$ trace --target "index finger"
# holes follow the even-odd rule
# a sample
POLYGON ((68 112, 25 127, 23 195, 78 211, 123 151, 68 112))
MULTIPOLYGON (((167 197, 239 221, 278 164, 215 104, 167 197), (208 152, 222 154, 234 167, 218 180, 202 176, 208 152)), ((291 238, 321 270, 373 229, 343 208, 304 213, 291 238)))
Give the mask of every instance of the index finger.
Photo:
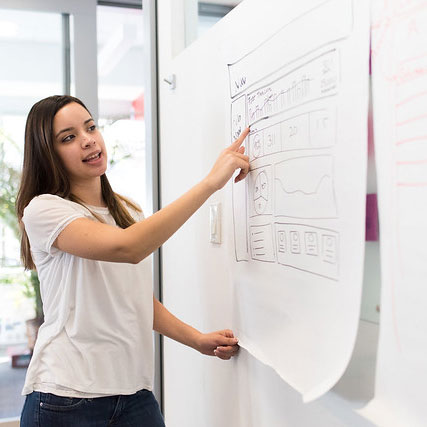
POLYGON ((250 132, 250 128, 248 127, 244 129, 236 141, 235 141, 231 144, 229 148, 234 151, 237 151, 240 146, 243 142, 246 137, 249 133, 250 132))

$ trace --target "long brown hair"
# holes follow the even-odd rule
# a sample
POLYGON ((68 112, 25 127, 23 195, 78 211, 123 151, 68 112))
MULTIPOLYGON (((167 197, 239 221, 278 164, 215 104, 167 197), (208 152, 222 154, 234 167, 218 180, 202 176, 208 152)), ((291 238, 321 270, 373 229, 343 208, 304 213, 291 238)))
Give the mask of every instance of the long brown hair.
MULTIPOLYGON (((82 101, 77 98, 67 95, 56 95, 44 99, 36 103, 31 109, 27 119, 25 131, 25 143, 23 165, 21 181, 16 203, 16 210, 21 229, 21 258, 26 269, 36 269, 31 254, 29 240, 22 222, 23 213, 25 208, 34 197, 43 194, 53 194, 81 204, 93 214, 99 221, 103 222, 102 218, 93 212, 76 196, 71 193, 70 181, 59 157, 54 150, 54 140, 53 123, 56 113, 67 104, 74 102, 79 104, 91 114, 82 101)), ((136 222, 127 210, 126 204, 137 211, 141 211, 136 205, 121 195, 114 193, 105 174, 101 178, 102 196, 118 226, 122 228, 126 228, 136 222)))

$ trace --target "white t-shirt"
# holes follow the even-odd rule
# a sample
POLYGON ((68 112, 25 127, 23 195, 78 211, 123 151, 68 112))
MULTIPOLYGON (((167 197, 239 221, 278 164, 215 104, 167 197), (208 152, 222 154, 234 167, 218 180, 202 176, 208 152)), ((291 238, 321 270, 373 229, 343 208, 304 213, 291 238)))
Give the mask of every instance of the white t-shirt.
MULTIPOLYGON (((62 230, 75 219, 85 217, 95 220, 89 210, 77 203, 49 194, 45 194, 34 198, 24 210, 23 221, 30 243, 32 256, 37 269, 44 308, 45 320, 40 328, 22 394, 28 394, 34 391, 48 392, 63 396, 88 397, 123 394, 132 394, 143 388, 152 390, 154 370, 152 329, 153 323, 153 302, 151 256, 137 264, 119 263, 89 260, 59 250, 52 245, 62 230)), ((116 225, 108 209, 90 206, 91 210, 103 217, 106 223, 116 225)), ((129 208, 129 213, 137 220, 143 220, 143 215, 129 208)))

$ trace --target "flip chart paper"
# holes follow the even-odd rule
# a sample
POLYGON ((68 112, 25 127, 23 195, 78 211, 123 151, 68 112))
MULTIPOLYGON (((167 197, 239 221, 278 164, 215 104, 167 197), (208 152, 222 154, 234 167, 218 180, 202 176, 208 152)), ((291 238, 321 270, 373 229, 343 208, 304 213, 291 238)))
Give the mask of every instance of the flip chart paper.
POLYGON ((295 5, 291 2, 269 1, 266 6, 282 17, 282 23, 271 28, 270 34, 257 37, 257 28, 270 28, 269 16, 260 10, 254 25, 254 2, 244 2, 239 9, 242 26, 238 29, 240 40, 246 37, 249 42, 227 47, 229 84, 230 139, 234 140, 247 125, 252 129, 244 144, 250 160, 251 169, 246 181, 232 186, 234 256, 232 261, 236 309, 236 331, 242 346, 273 369, 308 400, 315 399, 330 389, 343 374, 352 353, 358 325, 362 282, 365 227, 369 55, 369 3, 365 1, 339 0, 315 1, 305 0, 295 5))
POLYGON ((369 408, 374 413, 377 406, 390 414, 390 425, 405 425, 418 426, 425 425, 427 400, 425 396, 425 385, 427 374, 425 355, 427 351, 427 313, 426 306, 427 248, 425 242, 427 235, 427 59, 427 1, 382 1, 373 1, 372 44, 372 65, 374 116, 374 132, 377 167, 379 213, 381 237, 381 268, 382 278, 380 335, 377 364, 376 397, 369 408))

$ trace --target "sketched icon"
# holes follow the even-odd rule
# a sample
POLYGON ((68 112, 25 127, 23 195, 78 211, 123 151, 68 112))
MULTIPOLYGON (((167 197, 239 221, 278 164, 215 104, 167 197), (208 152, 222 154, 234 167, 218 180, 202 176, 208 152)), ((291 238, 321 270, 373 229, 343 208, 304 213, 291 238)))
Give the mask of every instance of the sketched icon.
POLYGON ((265 211, 268 201, 268 196, 269 192, 268 186, 269 184, 267 175, 265 171, 261 171, 256 178, 255 183, 253 195, 254 199, 254 204, 256 213, 261 214, 265 211))
POLYGON ((254 138, 253 145, 253 154, 255 158, 260 157, 262 154, 262 144, 261 140, 260 135, 261 134, 257 133, 254 138))

